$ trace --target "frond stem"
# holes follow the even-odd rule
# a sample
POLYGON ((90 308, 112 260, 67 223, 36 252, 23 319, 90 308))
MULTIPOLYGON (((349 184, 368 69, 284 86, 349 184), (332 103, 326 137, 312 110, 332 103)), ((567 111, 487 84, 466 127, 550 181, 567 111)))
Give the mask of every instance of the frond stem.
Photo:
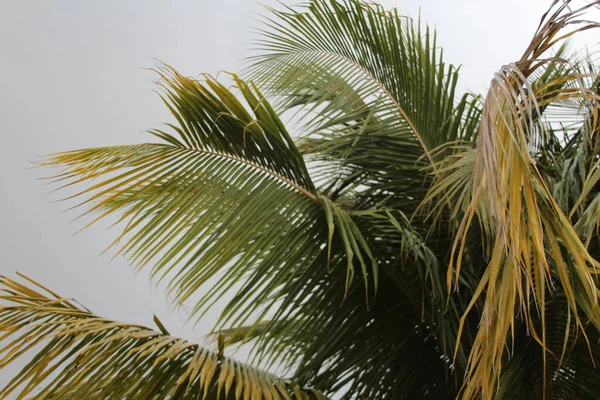
POLYGON ((396 99, 391 93, 383 84, 383 83, 359 64, 352 60, 340 54, 319 50, 299 50, 288 53, 291 54, 311 54, 309 53, 331 56, 348 63, 372 80, 380 89, 392 102, 401 114, 409 126, 415 137, 419 143, 428 159, 436 175, 438 171, 437 167, 429 150, 420 136, 420 135, 413 123, 405 111, 396 99))
POLYGON ((227 154, 206 150, 192 148, 186 147, 179 147, 189 151, 197 152, 202 154, 214 156, 224 158, 235 161, 261 171, 285 183, 310 199, 315 202, 319 203, 318 197, 306 189, 287 178, 271 170, 261 166, 258 164, 236 157, 227 154))

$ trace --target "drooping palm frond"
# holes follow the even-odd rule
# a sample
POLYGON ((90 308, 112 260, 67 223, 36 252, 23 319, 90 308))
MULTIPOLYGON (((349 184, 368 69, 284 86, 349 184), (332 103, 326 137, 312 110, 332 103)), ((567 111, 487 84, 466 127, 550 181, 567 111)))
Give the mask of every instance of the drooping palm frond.
MULTIPOLYGON (((556 42, 555 37, 572 24, 582 23, 577 19, 589 6, 571 11, 567 4, 556 3, 543 20, 531 46, 520 61, 501 70, 494 79, 485 102, 476 151, 464 154, 476 156, 464 168, 456 161, 450 175, 459 170, 468 182, 468 175, 472 173, 472 183, 464 190, 459 190, 457 204, 465 213, 457 234, 452 262, 448 271, 448 284, 459 288, 458 280, 468 232, 475 220, 483 227, 489 246, 487 266, 462 322, 480 296, 485 299, 481 322, 469 359, 469 368, 463 394, 463 398, 493 398, 500 377, 507 347, 515 340, 517 321, 523 317, 534 339, 545 348, 548 329, 545 322, 546 286, 559 287, 579 328, 583 329, 581 313, 599 328, 600 314, 596 277, 600 263, 589 254, 574 227, 556 201, 538 167, 532 152, 547 128, 541 124, 543 107, 567 99, 578 99, 595 108, 598 97, 594 91, 582 84, 584 77, 575 71, 534 88, 527 79, 548 62, 539 58, 556 42), (541 322, 536 326, 538 315, 541 322)), ((443 189, 462 183, 441 180, 434 193, 455 193, 443 189)), ((589 21, 575 30, 583 30, 598 25, 589 21)))
POLYGON ((319 393, 282 380, 269 373, 259 370, 187 341, 141 326, 117 322, 98 317, 72 300, 61 297, 23 275, 21 282, 2 276, 0 280, 1 292, 0 298, 9 304, 0 307, 0 339, 8 341, 0 350, 0 369, 6 368, 12 361, 36 351, 35 357, 0 391, 0 397, 4 398, 18 390, 19 398, 38 399, 187 399, 191 398, 214 399, 326 399, 319 393))
MULTIPOLYGON (((269 324, 261 326, 262 334, 257 338, 258 360, 268 355, 279 356, 278 361, 300 365, 295 373, 299 382, 309 383, 322 390, 343 393, 347 391, 345 398, 384 398, 409 399, 434 397, 441 398, 455 398, 455 380, 460 378, 461 363, 452 365, 450 361, 460 315, 445 314, 436 308, 448 301, 444 295, 431 295, 429 282, 435 282, 435 257, 420 237, 400 215, 387 216, 385 212, 354 212, 350 214, 355 218, 371 249, 377 252, 382 271, 376 297, 366 304, 363 292, 355 287, 343 297, 345 277, 334 273, 316 282, 307 282, 301 277, 294 279, 297 295, 285 298, 269 324), (406 363, 409 359, 420 360, 420 363, 406 363)), ((327 254, 324 250, 320 260, 322 266, 327 265, 327 254)), ((345 263, 345 260, 332 257, 328 264, 345 263)), ((342 244, 334 240, 334 248, 342 244)), ((334 271, 342 268, 332 267, 334 271)))

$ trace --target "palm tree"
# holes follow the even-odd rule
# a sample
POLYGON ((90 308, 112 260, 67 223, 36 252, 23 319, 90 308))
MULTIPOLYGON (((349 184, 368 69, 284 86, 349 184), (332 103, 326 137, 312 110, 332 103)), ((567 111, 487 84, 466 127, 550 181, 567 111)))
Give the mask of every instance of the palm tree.
POLYGON ((75 150, 48 156, 40 165, 61 168, 54 178, 60 188, 89 184, 70 197, 95 220, 117 214, 121 231, 112 245, 137 268, 151 268, 154 279, 165 282, 177 305, 201 295, 189 318, 197 320, 221 298, 229 299, 215 328, 216 349, 210 350, 170 335, 157 318, 157 329, 110 321, 26 277, 1 279, 6 306, 0 308, 0 370, 29 352, 34 356, 0 394, 39 399, 320 399, 328 397, 351 399, 597 399, 600 378, 600 309, 599 305, 600 239, 600 78, 592 58, 578 57, 563 43, 570 35, 599 26, 585 16, 600 0, 575 9, 569 0, 554 1, 521 59, 497 72, 484 99, 473 94, 457 95, 458 68, 444 63, 433 31, 393 11, 358 0, 312 0, 301 7, 269 10, 255 54, 241 76, 230 74, 232 89, 208 75, 192 80, 164 63, 156 68, 162 97, 176 122, 151 132, 157 140, 143 144, 75 150), (227 357, 228 348, 241 343, 252 343, 252 367, 227 357), (297 131, 293 137, 280 116, 286 111, 297 131), (276 368, 286 380, 265 371, 276 368))

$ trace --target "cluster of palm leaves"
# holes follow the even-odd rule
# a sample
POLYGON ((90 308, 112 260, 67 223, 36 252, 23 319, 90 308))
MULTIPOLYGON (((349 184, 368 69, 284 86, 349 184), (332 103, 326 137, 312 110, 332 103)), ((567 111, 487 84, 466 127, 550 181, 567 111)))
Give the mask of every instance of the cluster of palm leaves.
POLYGON ((114 322, 100 317, 27 278, 1 278, 6 306, 0 308, 0 370, 26 353, 34 356, 0 394, 39 399, 322 399, 328 397, 351 399, 529 399, 597 399, 600 381, 600 313, 599 298, 600 246, 600 81, 593 58, 578 58, 565 44, 566 38, 599 25, 585 17, 600 2, 594 1, 577 8, 569 1, 554 1, 521 59, 497 72, 485 97, 457 94, 458 68, 443 62, 434 31, 392 10, 358 0, 313 0, 302 6, 269 10, 257 48, 241 78, 231 74, 231 89, 207 74, 198 79, 186 78, 166 64, 156 68, 162 97, 175 122, 152 133, 158 140, 143 144, 76 150, 48 156, 41 164, 61 168, 54 178, 61 188, 90 183, 71 197, 95 220, 116 214, 122 231, 112 245, 137 268, 150 268, 157 281, 165 281, 176 304, 199 299, 189 316, 197 320, 220 299, 228 299, 215 330, 218 343, 213 351, 172 336, 158 320, 156 329, 114 322), (231 346, 252 343, 252 367, 226 357, 231 346), (280 116, 287 111, 285 121, 295 121, 293 136, 280 116), (265 372, 276 367, 286 379, 265 372))

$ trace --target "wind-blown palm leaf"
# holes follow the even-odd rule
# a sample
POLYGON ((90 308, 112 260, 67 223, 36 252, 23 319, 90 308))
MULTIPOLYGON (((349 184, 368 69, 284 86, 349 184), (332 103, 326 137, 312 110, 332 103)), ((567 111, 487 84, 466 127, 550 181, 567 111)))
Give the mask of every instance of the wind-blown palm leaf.
MULTIPOLYGON (((100 181, 74 196, 88 196, 80 205, 91 204, 90 212, 100 213, 100 217, 120 212, 120 221, 127 222, 114 244, 140 268, 152 263, 154 276, 168 280, 177 302, 184 303, 217 273, 222 277, 195 306, 193 313, 205 311, 226 292, 233 290, 233 297, 224 310, 221 325, 237 325, 276 312, 281 338, 289 337, 289 332, 299 332, 303 335, 314 328, 309 344, 325 332, 325 326, 317 324, 304 330, 293 329, 286 323, 299 315, 311 315, 321 300, 322 291, 328 291, 327 304, 341 305, 345 294, 352 289, 355 273, 363 276, 366 290, 352 290, 352 295, 360 298, 364 308, 365 292, 373 292, 368 283, 377 281, 378 265, 353 217, 338 205, 317 194, 308 177, 301 157, 289 142, 284 146, 279 144, 287 135, 269 107, 268 103, 241 81, 237 80, 238 86, 254 114, 251 118, 229 91, 209 77, 206 85, 181 76, 169 68, 163 74, 166 102, 180 123, 171 127, 178 135, 171 135, 163 131, 153 132, 170 144, 149 144, 80 150, 50 156, 41 164, 64 167, 56 179, 68 186, 94 179, 100 181), (333 279, 334 285, 326 284, 328 270, 343 279, 333 279)), ((286 360, 286 366, 294 368, 297 352, 286 360)), ((321 309, 324 323, 332 320, 327 310, 321 309)))
MULTIPOLYGON (((103 177, 100 181, 75 196, 88 195, 81 204, 93 204, 88 212, 99 212, 101 217, 118 211, 121 221, 127 221, 122 233, 114 243, 138 268, 153 262, 153 275, 163 278, 167 276, 178 303, 182 303, 218 272, 225 271, 224 275, 196 307, 194 312, 199 312, 242 279, 249 279, 227 309, 231 318, 245 304, 244 315, 274 302, 272 294, 296 274, 302 274, 335 232, 342 235, 346 248, 348 288, 354 276, 353 260, 358 258, 366 285, 368 276, 376 277, 377 265, 370 261, 368 248, 356 242, 361 236, 348 218, 328 223, 325 211, 342 216, 346 213, 334 205, 324 207, 313 186, 301 156, 280 121, 261 94, 234 76, 237 84, 254 116, 226 89, 210 77, 203 83, 186 78, 167 67, 162 73, 165 102, 179 122, 179 126, 171 125, 175 135, 160 131, 152 132, 170 144, 149 144, 89 149, 58 154, 49 157, 40 164, 65 167, 55 180, 68 182, 65 186, 103 177)), ((317 275, 326 273, 325 267, 311 271, 317 275)))
POLYGON ((2 294, 0 298, 10 304, 0 307, 0 324, 1 340, 11 341, 0 349, 0 369, 7 367, 12 361, 31 352, 37 352, 33 358, 0 393, 3 399, 20 388, 19 398, 44 399, 187 399, 191 398, 214 399, 326 399, 320 393, 286 382, 266 372, 258 370, 187 341, 142 326, 115 322, 97 316, 68 299, 59 296, 24 276, 24 283, 5 277, 0 278, 2 294))

